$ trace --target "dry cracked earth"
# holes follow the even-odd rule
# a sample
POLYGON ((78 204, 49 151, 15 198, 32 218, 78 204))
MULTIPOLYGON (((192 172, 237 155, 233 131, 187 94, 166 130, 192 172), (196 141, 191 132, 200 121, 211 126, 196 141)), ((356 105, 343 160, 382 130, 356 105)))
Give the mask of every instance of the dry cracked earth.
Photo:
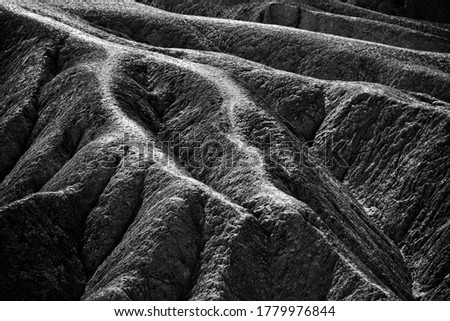
POLYGON ((450 300, 450 28, 444 22, 427 22, 381 13, 347 3, 305 0, 288 4, 242 1, 208 4, 189 1, 148 1, 117 4, 50 3, 40 1, 0 2, 0 300, 450 300))

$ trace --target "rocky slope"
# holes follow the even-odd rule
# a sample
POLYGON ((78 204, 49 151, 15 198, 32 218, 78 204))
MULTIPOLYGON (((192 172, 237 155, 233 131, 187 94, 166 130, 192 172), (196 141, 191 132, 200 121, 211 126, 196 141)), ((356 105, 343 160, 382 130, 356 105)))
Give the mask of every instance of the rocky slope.
MULTIPOLYGON (((141 0, 139 1, 166 10, 179 13, 275 24, 293 27, 316 32, 324 33, 411 49, 442 52, 450 52, 450 31, 447 27, 423 21, 417 21, 388 15, 357 6, 335 0, 300 0, 268 1, 259 0, 246 1, 240 0, 232 2, 227 1, 205 0, 188 1, 182 0, 167 1, 163 0, 141 0)), ((373 6, 364 6, 374 9, 373 6)), ((434 12, 443 12, 438 10, 434 12)))
POLYGON ((288 27, 175 14, 141 4, 109 5, 0 4, 0 152, 0 299, 78 300, 449 300, 449 221, 450 61, 448 53, 417 51, 288 27))
POLYGON ((190 7, 205 12, 204 5, 210 5, 216 7, 241 5, 246 6, 253 3, 283 3, 297 5, 309 5, 318 8, 328 7, 337 10, 342 10, 358 12, 367 12, 372 11, 391 15, 402 16, 414 19, 426 20, 441 23, 450 23, 450 3, 446 0, 430 0, 426 1, 416 0, 138 0, 138 2, 159 6, 163 6, 170 10, 182 10, 182 8, 190 7), (359 10, 354 7, 358 7, 365 10, 359 10))

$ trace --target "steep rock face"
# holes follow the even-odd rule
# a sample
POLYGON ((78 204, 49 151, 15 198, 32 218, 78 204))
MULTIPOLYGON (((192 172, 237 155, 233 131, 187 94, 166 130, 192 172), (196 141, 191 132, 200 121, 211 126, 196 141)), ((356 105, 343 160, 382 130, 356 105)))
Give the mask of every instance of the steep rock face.
POLYGON ((358 86, 353 90, 340 92, 330 96, 330 113, 317 134, 314 146, 322 156, 333 151, 328 141, 345 141, 344 147, 339 150, 339 155, 343 156, 347 166, 341 167, 334 165, 332 170, 338 178, 349 186, 356 196, 388 235, 398 244, 409 261, 418 280, 416 287, 417 293, 428 298, 436 297, 436 293, 429 290, 445 282, 448 272, 449 247, 443 243, 441 237, 448 234, 449 193, 448 186, 450 131, 448 116, 450 105, 422 95, 412 95, 416 100, 409 100, 403 92, 396 97, 389 97, 383 88, 369 88, 365 86, 358 86))
POLYGON ((299 7, 294 6, 285 4, 277 3, 269 3, 266 7, 262 12, 260 16, 261 22, 265 23, 281 25, 285 26, 296 27, 299 25, 301 17, 301 12, 299 7))
POLYGON ((73 5, 68 6, 34 5, 19 7, 8 4, 0 6, 0 29, 6 39, 2 44, 1 114, 2 130, 9 135, 1 155, 0 212, 0 298, 5 299, 164 300, 378 300, 443 299, 448 298, 448 190, 448 102, 448 78, 448 55, 422 53, 358 42, 294 29, 175 15, 142 5, 111 6, 73 5), (431 182, 430 175, 417 175, 435 168, 442 185, 431 182), (328 141, 348 142, 341 155, 328 141), (372 181, 396 171, 397 175, 373 187, 372 181), (381 67, 375 75, 369 62, 381 67), (381 198, 393 206, 374 203, 381 198), (423 94, 402 91, 405 87, 423 94), (390 148, 390 138, 399 145, 390 148), (431 146, 422 147, 426 137, 431 146), (370 82, 343 82, 338 79, 370 82), (414 192, 418 197, 405 197, 414 192))

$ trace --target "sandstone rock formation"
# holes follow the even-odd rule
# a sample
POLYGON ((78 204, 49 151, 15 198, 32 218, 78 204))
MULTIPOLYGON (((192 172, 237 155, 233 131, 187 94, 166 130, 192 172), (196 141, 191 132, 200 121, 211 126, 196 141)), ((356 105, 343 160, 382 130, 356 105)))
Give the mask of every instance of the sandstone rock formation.
MULTIPOLYGON (((27 4, 1 3, 0 13, 0 149, 0 298, 11 300, 414 300, 441 300, 450 298, 449 270, 450 158, 450 54, 419 51, 289 27, 175 14, 139 3, 122 5, 52 4, 27 4)), ((447 35, 443 29, 425 24, 412 24, 438 37, 447 35)), ((258 8, 268 9, 267 4, 256 3, 247 8, 258 8)))

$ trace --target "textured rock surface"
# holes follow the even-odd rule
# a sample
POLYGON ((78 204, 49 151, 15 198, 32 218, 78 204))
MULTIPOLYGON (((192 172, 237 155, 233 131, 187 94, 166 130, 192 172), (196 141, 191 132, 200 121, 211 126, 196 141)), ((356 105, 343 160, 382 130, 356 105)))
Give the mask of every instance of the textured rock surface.
POLYGON ((450 59, 447 53, 421 52, 279 26, 178 15, 140 4, 114 5, 0 5, 1 60, 0 87, 0 299, 167 300, 380 300, 449 299, 449 213, 450 59))
POLYGON ((442 52, 450 52, 450 29, 429 23, 417 21, 383 14, 360 7, 337 1, 322 1, 306 0, 273 2, 269 1, 238 1, 234 4, 224 4, 220 2, 209 0, 189 2, 178 0, 170 2, 156 0, 150 1, 142 0, 143 3, 147 3, 169 11, 181 13, 275 24, 294 27, 311 31, 319 32, 406 48, 418 50, 442 52))

